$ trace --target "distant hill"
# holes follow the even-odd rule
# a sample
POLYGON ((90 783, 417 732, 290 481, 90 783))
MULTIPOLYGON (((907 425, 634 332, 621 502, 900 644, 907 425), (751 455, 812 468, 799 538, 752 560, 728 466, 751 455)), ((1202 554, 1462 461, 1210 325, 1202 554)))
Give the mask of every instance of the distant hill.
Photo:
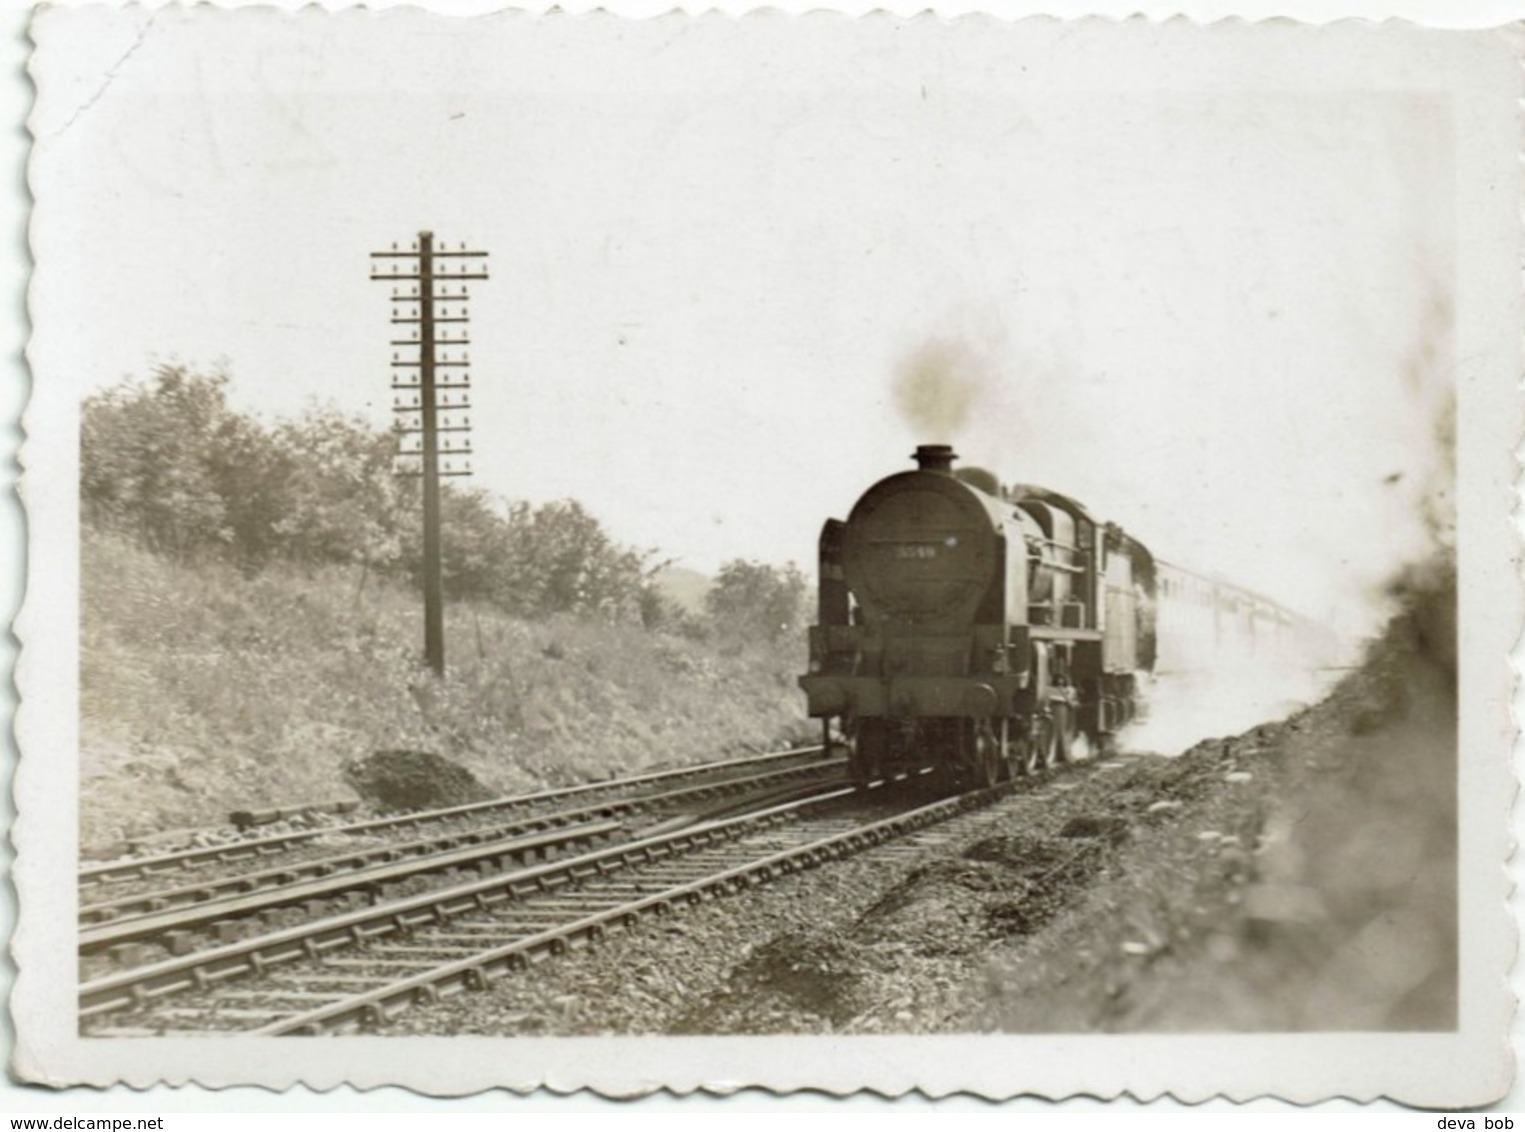
POLYGON ((667 566, 658 572, 653 579, 659 590, 689 612, 700 613, 704 611, 704 597, 715 584, 712 578, 697 571, 677 566, 667 566))

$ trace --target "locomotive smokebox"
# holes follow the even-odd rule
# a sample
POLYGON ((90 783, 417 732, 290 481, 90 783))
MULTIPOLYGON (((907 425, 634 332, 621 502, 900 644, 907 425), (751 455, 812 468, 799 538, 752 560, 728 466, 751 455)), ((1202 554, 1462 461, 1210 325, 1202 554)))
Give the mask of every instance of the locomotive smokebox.
POLYGON ((919 469, 926 472, 937 472, 951 475, 952 465, 957 456, 951 445, 941 444, 919 445, 914 454, 914 458, 917 462, 919 469))

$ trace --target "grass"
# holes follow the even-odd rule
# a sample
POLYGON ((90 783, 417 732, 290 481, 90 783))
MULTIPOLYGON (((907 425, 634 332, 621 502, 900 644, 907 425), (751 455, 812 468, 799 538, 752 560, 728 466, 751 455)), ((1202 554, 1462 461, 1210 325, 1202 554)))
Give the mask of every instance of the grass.
POLYGON ((115 536, 86 530, 82 545, 81 703, 81 831, 87 848, 161 829, 217 823, 232 809, 349 797, 341 766, 383 748, 427 750, 458 762, 494 792, 516 792, 765 749, 808 735, 794 679, 804 662, 802 644, 716 646, 626 626, 561 617, 527 623, 490 608, 447 606, 448 673, 437 682, 419 667, 421 620, 417 593, 372 580, 362 590, 356 570, 273 567, 252 578, 223 563, 174 564, 115 536))

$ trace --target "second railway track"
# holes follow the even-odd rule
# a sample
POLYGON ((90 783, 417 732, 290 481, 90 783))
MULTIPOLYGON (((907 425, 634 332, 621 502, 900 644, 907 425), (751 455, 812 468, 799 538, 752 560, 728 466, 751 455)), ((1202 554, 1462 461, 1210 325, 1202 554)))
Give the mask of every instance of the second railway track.
POLYGON ((408 831, 439 830, 442 836, 452 831, 468 832, 476 826, 512 818, 532 819, 535 814, 578 803, 637 801, 687 783, 693 790, 722 794, 750 787, 758 773, 807 773, 824 763, 822 747, 814 745, 549 790, 424 811, 415 811, 342 824, 248 838, 238 838, 151 855, 84 862, 78 872, 78 891, 91 903, 103 902, 102 892, 121 886, 136 891, 180 876, 199 881, 201 871, 224 871, 228 866, 278 859, 305 852, 328 852, 320 847, 337 839, 397 836, 408 831))
POLYGON ((819 760, 804 765, 765 769, 748 776, 553 811, 539 811, 530 817, 405 841, 370 841, 358 847, 250 872, 235 873, 159 889, 142 889, 81 907, 79 945, 87 979, 114 967, 151 963, 160 953, 183 954, 198 950, 209 941, 232 942, 294 918, 314 919, 460 881, 463 876, 489 876, 583 851, 596 844, 682 828, 686 823, 777 800, 839 780, 841 760, 819 760))

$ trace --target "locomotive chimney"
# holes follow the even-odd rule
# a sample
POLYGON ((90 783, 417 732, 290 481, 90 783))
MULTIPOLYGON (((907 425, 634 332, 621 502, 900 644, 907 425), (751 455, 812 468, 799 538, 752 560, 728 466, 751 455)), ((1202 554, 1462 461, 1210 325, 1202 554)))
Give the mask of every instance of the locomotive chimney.
POLYGON ((924 444, 917 447, 914 457, 920 470, 945 474, 951 474, 952 464, 957 457, 951 445, 941 444, 924 444))

